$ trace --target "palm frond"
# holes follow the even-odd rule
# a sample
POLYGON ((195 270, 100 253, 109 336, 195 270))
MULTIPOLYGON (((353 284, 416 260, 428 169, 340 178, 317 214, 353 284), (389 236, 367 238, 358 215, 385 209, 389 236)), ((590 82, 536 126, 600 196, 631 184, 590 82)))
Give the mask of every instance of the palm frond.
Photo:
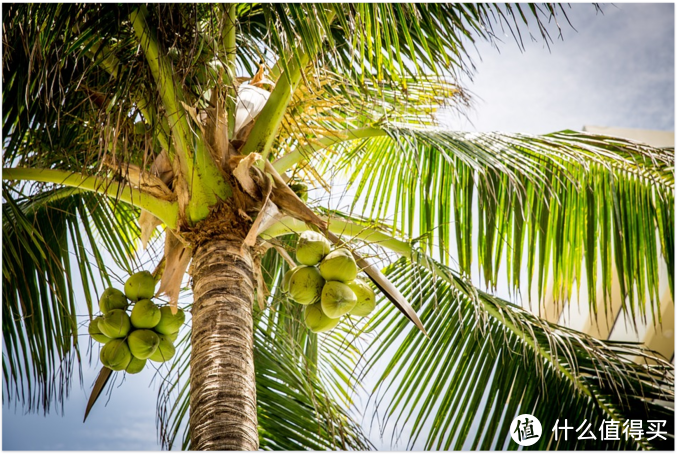
POLYGON ((300 160, 294 173, 305 174, 311 183, 317 182, 326 188, 325 182, 316 175, 313 168, 305 166, 306 162, 300 158, 313 156, 315 151, 323 149, 340 135, 380 123, 396 121, 417 126, 436 125, 435 112, 443 106, 450 106, 461 111, 469 107, 470 99, 465 90, 455 83, 439 80, 433 77, 423 77, 417 80, 407 79, 404 83, 405 90, 390 88, 386 82, 366 83, 362 93, 352 89, 345 77, 327 71, 307 67, 306 82, 296 90, 285 114, 277 140, 278 159, 289 161, 294 157, 300 160))
POLYGON ((613 275, 618 275, 626 315, 631 318, 645 315, 648 308, 658 320, 659 294, 659 275, 664 274, 662 262, 670 274, 674 271, 672 253, 668 250, 673 244, 672 217, 674 182, 672 149, 658 149, 626 140, 568 131, 539 136, 495 133, 469 133, 387 126, 382 126, 385 136, 336 143, 324 154, 316 153, 311 161, 324 177, 345 171, 348 192, 354 195, 351 210, 371 220, 387 220, 392 232, 407 240, 420 240, 422 247, 446 264, 453 262, 465 275, 472 276, 473 259, 477 259, 486 287, 497 288, 501 263, 507 265, 507 281, 513 292, 518 293, 522 284, 537 285, 539 300, 551 295, 555 303, 567 303, 572 296, 574 279, 579 284, 585 275, 591 314, 597 314, 597 289, 605 290, 604 313, 608 311, 611 300, 613 275), (546 290, 550 274, 553 281, 552 291, 546 290), (661 240, 661 254, 657 248, 657 235, 661 240))
POLYGON ((366 371, 380 364, 382 372, 372 393, 384 421, 398 424, 390 430, 392 441, 406 430, 409 447, 422 446, 426 449, 517 449, 517 444, 508 439, 512 419, 520 414, 532 414, 542 422, 544 431, 536 449, 575 449, 598 448, 626 449, 673 448, 673 367, 667 361, 636 344, 597 340, 570 329, 547 323, 523 309, 476 289, 442 264, 431 261, 422 266, 402 258, 387 269, 387 274, 417 308, 431 336, 429 340, 409 325, 389 307, 384 307, 366 327, 377 334, 369 350, 366 371), (552 433, 551 429, 558 419, 563 426, 565 420, 578 427, 585 419, 592 423, 594 433, 604 420, 618 421, 623 430, 625 420, 664 420, 667 440, 651 440, 589 441, 552 433))
POLYGON ((3 40, 6 46, 3 56, 3 158, 5 165, 51 167, 80 171, 85 167, 96 166, 103 153, 102 146, 127 138, 123 123, 128 123, 128 134, 133 123, 125 120, 130 114, 134 119, 134 101, 130 95, 135 89, 135 73, 131 67, 121 67, 115 78, 100 67, 101 53, 95 52, 104 42, 117 43, 117 49, 131 48, 132 42, 125 38, 122 9, 112 5, 103 5, 84 8, 78 5, 12 5, 3 11, 3 40), (116 126, 116 132, 113 136, 104 126, 116 126))
POLYGON ((46 414, 55 403, 60 408, 69 392, 75 369, 79 368, 81 359, 79 333, 83 334, 76 311, 84 309, 78 304, 84 299, 90 318, 98 300, 92 292, 98 282, 105 286, 110 284, 107 267, 111 260, 131 272, 130 256, 134 251, 134 241, 137 236, 134 211, 126 204, 116 204, 95 195, 62 189, 51 189, 26 197, 20 196, 3 183, 3 339, 5 346, 3 353, 4 391, 9 401, 21 404, 29 411, 43 410, 46 414))
MULTIPOLYGON (((259 5, 249 10, 248 22, 275 30, 267 40, 278 55, 289 55, 293 46, 299 43, 300 51, 309 56, 318 56, 318 67, 326 66, 344 74, 352 75, 355 82, 359 84, 374 80, 388 80, 398 84, 404 81, 404 75, 419 76, 426 74, 450 74, 456 71, 470 72, 473 67, 467 49, 478 40, 497 41, 495 29, 510 30, 518 45, 522 46, 522 31, 532 23, 538 27, 545 42, 551 41, 549 27, 560 33, 558 18, 565 11, 560 7, 549 5, 526 5, 454 4, 369 4, 288 5, 259 5), (328 42, 327 48, 322 48, 326 38, 328 42)), ((267 36, 263 29, 258 36, 251 26, 248 31, 250 35, 261 39, 267 36)))
MULTIPOLYGON (((381 231, 387 228, 357 217, 346 217, 337 211, 327 212, 330 228, 364 249, 382 246, 406 257, 391 264, 386 271, 387 276, 417 310, 428 331, 429 339, 413 327, 381 295, 382 305, 371 320, 350 331, 369 343, 368 347, 356 361, 356 373, 361 374, 355 385, 370 387, 376 410, 370 414, 379 419, 382 432, 390 423, 390 442, 396 443, 404 430, 409 437, 408 446, 430 449, 494 449, 517 448, 508 437, 510 422, 520 413, 534 413, 544 425, 544 437, 538 448, 576 448, 601 447, 602 443, 585 442, 558 435, 551 437, 550 428, 559 419, 579 426, 585 418, 596 428, 604 421, 617 421, 623 431, 625 420, 660 420, 669 434, 666 440, 629 440, 606 442, 605 447, 628 449, 666 448, 673 439, 673 367, 662 357, 635 343, 600 341, 579 332, 544 321, 524 309, 479 290, 452 270, 424 255, 410 243, 393 238, 381 231), (375 386, 366 385, 376 378, 375 386)), ((378 262, 390 261, 390 255, 380 255, 378 262)))

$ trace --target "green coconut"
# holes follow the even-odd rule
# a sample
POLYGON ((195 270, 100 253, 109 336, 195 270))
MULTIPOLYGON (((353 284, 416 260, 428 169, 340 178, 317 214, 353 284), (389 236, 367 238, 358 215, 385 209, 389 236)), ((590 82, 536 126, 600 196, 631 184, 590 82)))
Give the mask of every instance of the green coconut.
POLYGON ((108 367, 115 371, 120 371, 125 369, 132 359, 132 355, 126 342, 122 339, 113 339, 102 347, 100 354, 100 359, 103 365, 108 367))
POLYGON ((317 268, 313 266, 305 266, 296 270, 291 276, 289 284, 289 296, 295 301, 303 305, 309 305, 319 300, 324 284, 324 280, 317 268))
POLYGON ((375 293, 371 287, 359 278, 357 278, 348 284, 357 297, 357 305, 348 313, 352 315, 364 317, 371 313, 376 308, 376 298, 375 293))
POLYGON ((156 351, 160 343, 160 338, 158 334, 152 330, 146 329, 140 329, 132 332, 129 334, 127 341, 129 348, 133 356, 139 359, 147 359, 156 351))
POLYGON ((158 306, 148 299, 144 299, 138 301, 133 307, 130 318, 133 326, 140 329, 149 329, 155 327, 161 321, 161 312, 158 306))
POLYGON ((102 318, 102 316, 99 316, 89 322, 88 331, 91 337, 96 341, 103 344, 108 343, 111 339, 102 333, 98 325, 102 318))
POLYGON ((126 372, 130 374, 136 374, 142 371, 146 364, 146 360, 139 359, 133 356, 127 367, 125 369, 126 372))
POLYGON ((152 298, 155 290, 155 281, 152 274, 147 271, 143 271, 134 274, 128 278, 124 286, 125 294, 127 298, 135 302, 139 300, 152 298))
POLYGON ((130 319, 124 310, 114 309, 105 314, 98 323, 98 326, 101 332, 106 336, 112 339, 121 338, 125 337, 129 332, 131 328, 130 319))
POLYGON ((339 322, 340 318, 331 318, 324 314, 320 302, 305 307, 304 312, 304 318, 306 326, 314 333, 325 332, 334 328, 339 322))
POLYGON ((173 315, 172 310, 170 306, 162 306, 160 310, 161 317, 159 323, 153 329, 158 333, 164 335, 169 335, 178 332, 185 320, 185 315, 182 309, 177 308, 177 313, 173 315))
POLYGON ((349 282, 355 279, 358 271, 357 266, 352 254, 349 250, 343 248, 333 251, 325 257, 319 266, 320 273, 326 281, 334 281, 349 282))
POLYGON ((305 231, 299 237, 296 248, 296 258, 298 262, 304 265, 314 266, 321 262, 324 257, 330 253, 331 244, 323 235, 313 231, 305 231))
POLYGON ((173 344, 165 335, 161 335, 159 345, 155 352, 148 358, 155 362, 162 363, 167 361, 171 359, 175 354, 176 349, 173 344))
POLYGON ((163 335, 166 339, 173 343, 177 340, 179 332, 176 332, 174 333, 166 335, 163 335))
POLYGON ((127 308, 128 302, 123 292, 115 288, 107 288, 103 293, 99 301, 99 307, 102 313, 106 313, 114 309, 121 309, 123 310, 127 308))
POLYGON ((289 292, 289 288, 290 280, 295 271, 296 271, 304 266, 296 266, 285 273, 281 284, 282 290, 285 294, 289 292))
POLYGON ((337 281, 327 281, 324 287, 321 296, 321 304, 324 314, 331 318, 338 318, 352 310, 357 305, 357 297, 351 288, 347 284, 337 281))

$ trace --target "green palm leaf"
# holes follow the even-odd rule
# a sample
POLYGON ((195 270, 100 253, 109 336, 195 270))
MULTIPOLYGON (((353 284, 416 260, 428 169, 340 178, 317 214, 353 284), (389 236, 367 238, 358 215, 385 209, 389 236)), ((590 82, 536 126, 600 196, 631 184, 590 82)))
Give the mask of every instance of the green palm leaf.
POLYGON ((391 307, 385 307, 366 325, 378 335, 371 345, 365 371, 383 362, 388 347, 396 348, 372 391, 384 420, 391 418, 397 423, 392 433, 408 432, 409 447, 423 440, 425 449, 516 449, 517 445, 508 439, 512 419, 519 414, 532 414, 542 422, 544 433, 536 448, 543 449, 611 448, 616 449, 657 448, 670 449, 672 445, 674 367, 666 361, 636 344, 597 340, 576 331, 545 322, 523 309, 474 288, 443 265, 433 262, 427 267, 401 259, 387 269, 387 274, 417 308, 430 334, 430 340, 406 324, 391 307), (668 440, 580 441, 560 435, 557 440, 551 429, 558 419, 578 426, 586 418, 596 431, 603 420, 619 420, 622 427, 625 420, 666 420, 664 430, 669 431, 668 440))
MULTIPOLYGON (((369 343, 363 358, 356 359, 358 371, 347 378, 350 386, 375 382, 370 388, 376 411, 366 411, 389 425, 390 442, 395 443, 403 432, 408 433, 408 445, 442 450, 459 449, 494 449, 517 448, 508 436, 511 421, 519 414, 529 413, 538 417, 544 425, 545 434, 537 448, 600 448, 643 449, 672 447, 674 369, 666 360, 636 343, 600 341, 579 332, 544 321, 526 310, 477 289, 451 269, 423 255, 417 247, 388 235, 389 228, 335 211, 327 213, 330 228, 368 255, 368 248, 384 247, 403 257, 385 270, 388 278, 413 305, 428 331, 429 338, 413 327, 382 297, 383 306, 375 316, 355 329, 369 343), (617 421, 623 431, 625 420, 663 421, 666 439, 599 442, 580 441, 549 433, 558 419, 579 426, 585 418, 596 428, 605 421, 617 421)), ((301 230, 294 222, 281 221, 284 230, 301 230)), ((273 227, 271 235, 282 232, 273 227)), ((391 256, 381 255, 383 261, 391 256)))
POLYGON ((91 292, 96 283, 110 285, 107 267, 110 257, 120 267, 132 271, 130 259, 138 233, 134 220, 135 215, 127 205, 112 203, 95 195, 55 189, 32 194, 31 198, 20 197, 3 184, 3 319, 3 339, 5 346, 3 353, 4 390, 9 401, 22 403, 29 411, 42 410, 48 412, 55 402, 58 408, 69 394, 74 369, 80 364, 79 318, 78 311, 83 309, 81 301, 83 297, 90 319, 98 299, 91 292))
POLYGON ((674 271, 672 254, 668 248, 673 246, 672 208, 674 191, 673 154, 671 149, 657 149, 634 142, 569 131, 540 136, 494 133, 470 133, 383 125, 368 129, 366 139, 351 141, 352 133, 331 140, 324 144, 330 151, 307 158, 327 177, 346 170, 347 190, 353 197, 351 209, 370 220, 387 220, 393 234, 405 239, 420 240, 421 247, 448 264, 451 260, 465 275, 471 275, 474 257, 481 267, 483 281, 491 288, 497 288, 501 264, 507 265, 507 282, 517 293, 523 283, 530 289, 536 283, 540 301, 549 293, 557 303, 567 303, 572 295, 572 283, 585 277, 591 314, 598 312, 597 289, 605 289, 604 312, 608 311, 611 299, 613 275, 618 275, 625 312, 628 317, 644 316, 648 308, 658 321, 660 257, 670 274, 674 271), (545 289, 550 273, 553 280, 552 292, 545 289), (661 253, 657 249, 657 232, 661 239, 661 253))
MULTIPOLYGON (((281 4, 237 6, 237 18, 249 26, 239 38, 247 40, 249 49, 258 49, 254 42, 267 43, 274 55, 292 57, 301 63, 303 56, 319 56, 311 62, 318 67, 325 66, 340 74, 351 75, 353 84, 357 88, 367 82, 381 81, 401 86, 407 76, 417 77, 429 74, 445 75, 460 71, 470 72, 472 64, 466 49, 477 39, 495 41, 495 27, 509 27, 517 42, 521 45, 521 29, 533 21, 538 26, 545 41, 550 41, 548 28, 553 28, 559 33, 558 17, 563 11, 561 7, 550 5, 540 6, 476 4, 281 4)), ((283 72, 288 71, 287 64, 282 60, 283 72)))

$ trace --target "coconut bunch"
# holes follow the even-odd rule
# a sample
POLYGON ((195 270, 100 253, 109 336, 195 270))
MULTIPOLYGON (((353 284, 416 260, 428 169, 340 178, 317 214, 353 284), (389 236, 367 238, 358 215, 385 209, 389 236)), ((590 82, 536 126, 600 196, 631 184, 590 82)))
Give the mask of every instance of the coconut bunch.
POLYGON ((134 374, 141 372, 148 359, 162 364, 171 359, 175 353, 174 342, 185 319, 184 312, 179 308, 174 315, 170 306, 158 306, 151 299, 154 295, 156 281, 150 272, 144 271, 134 274, 126 281, 123 292, 115 288, 106 288, 99 301, 100 314, 90 322, 88 330, 91 337, 102 345, 100 352, 100 359, 103 365, 115 371, 125 370, 127 373, 134 374))
POLYGON ((304 318, 306 326, 315 333, 329 331, 339 323, 341 317, 348 314, 363 317, 371 313, 376 305, 375 294, 372 288, 363 280, 357 277, 358 267, 351 252, 343 248, 331 251, 331 243, 321 234, 311 231, 306 231, 300 235, 296 248, 296 260, 300 265, 288 271, 283 278, 282 288, 289 298, 304 306, 304 318))

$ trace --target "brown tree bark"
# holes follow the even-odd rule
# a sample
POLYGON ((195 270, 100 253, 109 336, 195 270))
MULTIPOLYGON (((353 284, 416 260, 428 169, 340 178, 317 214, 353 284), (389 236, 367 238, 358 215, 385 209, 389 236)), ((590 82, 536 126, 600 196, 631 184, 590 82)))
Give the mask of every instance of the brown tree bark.
POLYGON ((257 450, 259 446, 258 438, 255 375, 253 355, 253 327, 252 310, 254 295, 254 285, 251 254, 239 239, 227 239, 223 236, 217 236, 196 246, 193 259, 193 281, 194 303, 192 311, 192 341, 190 395, 190 432, 193 450, 257 450))

